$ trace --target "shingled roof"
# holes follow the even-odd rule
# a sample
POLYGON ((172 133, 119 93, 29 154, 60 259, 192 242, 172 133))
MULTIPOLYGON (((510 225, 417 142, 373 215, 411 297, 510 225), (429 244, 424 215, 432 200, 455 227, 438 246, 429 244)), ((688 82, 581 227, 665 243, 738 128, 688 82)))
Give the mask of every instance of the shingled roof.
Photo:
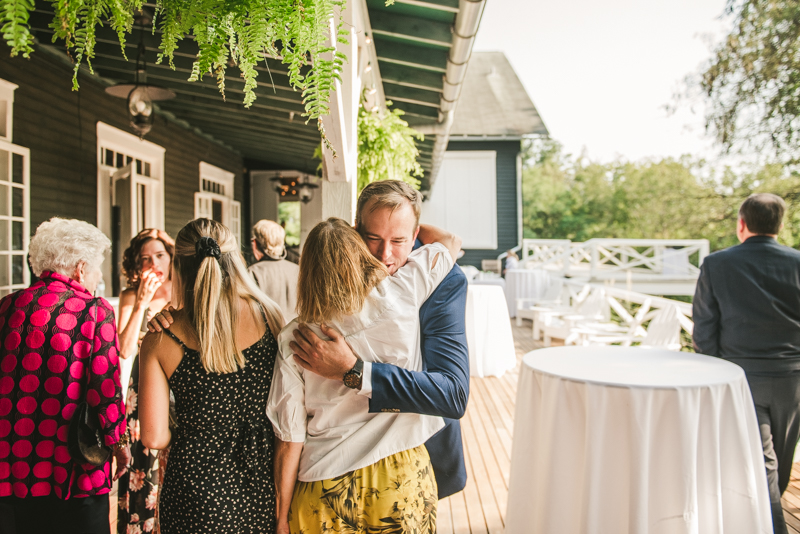
POLYGON ((462 138, 502 137, 515 138, 530 135, 548 135, 548 131, 529 96, 505 55, 501 52, 472 52, 450 135, 451 140, 462 138))

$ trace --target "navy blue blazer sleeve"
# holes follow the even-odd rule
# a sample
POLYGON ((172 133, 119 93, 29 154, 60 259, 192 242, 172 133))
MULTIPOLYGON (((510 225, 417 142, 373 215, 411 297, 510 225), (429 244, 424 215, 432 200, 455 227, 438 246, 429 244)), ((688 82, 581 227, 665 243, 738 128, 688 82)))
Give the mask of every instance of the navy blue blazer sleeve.
POLYGON ((719 305, 712 288, 708 257, 701 268, 693 301, 693 319, 694 323, 693 334, 693 342, 696 353, 714 356, 719 356, 720 312, 719 305))
POLYGON ((403 369, 390 364, 373 363, 372 368, 372 397, 370 401, 370 412, 396 411, 437 416, 453 419, 460 419, 466 410, 469 388, 469 363, 465 327, 465 313, 468 281, 460 268, 456 265, 420 309, 421 347, 424 371, 419 372, 403 369))

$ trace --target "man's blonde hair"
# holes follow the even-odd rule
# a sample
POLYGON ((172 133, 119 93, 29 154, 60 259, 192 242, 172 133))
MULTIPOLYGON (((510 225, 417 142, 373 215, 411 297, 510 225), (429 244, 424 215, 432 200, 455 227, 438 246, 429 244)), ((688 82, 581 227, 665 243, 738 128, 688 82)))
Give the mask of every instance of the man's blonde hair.
POLYGON ((247 272, 244 260, 232 232, 222 224, 209 219, 197 219, 190 222, 179 232, 175 241, 173 292, 176 307, 184 309, 198 337, 201 362, 207 372, 222 373, 234 372, 245 366, 245 358, 234 342, 239 320, 239 299, 247 299, 255 318, 266 314, 267 326, 276 338, 284 324, 282 313, 278 305, 261 292, 253 279, 247 272), (212 238, 219 246, 219 257, 197 255, 197 242, 204 237, 212 238))
POLYGON ((264 219, 259 221, 253 226, 252 231, 253 237, 256 241, 258 247, 262 253, 274 259, 278 259, 282 258, 285 252, 285 232, 284 228, 274 221, 264 219))
POLYGON ((369 203, 369 213, 381 208, 389 208, 393 212, 408 202, 412 208, 415 219, 414 229, 418 228, 422 204, 422 195, 405 182, 396 180, 386 180, 371 183, 364 188, 358 198, 356 216, 356 229, 362 233, 364 210, 369 203))
POLYGON ((370 291, 388 275, 386 267, 376 259, 372 255, 357 232, 343 220, 332 217, 314 227, 305 241, 299 269, 297 309, 300 322, 320 323, 358 312, 362 309, 364 302, 370 291))

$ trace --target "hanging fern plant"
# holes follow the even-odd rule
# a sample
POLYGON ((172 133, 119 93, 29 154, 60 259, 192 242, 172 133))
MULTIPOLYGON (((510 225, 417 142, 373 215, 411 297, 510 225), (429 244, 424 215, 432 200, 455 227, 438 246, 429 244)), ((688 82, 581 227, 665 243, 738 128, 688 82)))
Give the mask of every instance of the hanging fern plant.
MULTIPOLYGON (((192 35, 199 49, 189 80, 194 82, 206 75, 213 75, 224 98, 226 68, 232 63, 238 65, 245 83, 243 104, 248 108, 254 102, 258 71, 254 67, 267 56, 278 58, 287 66, 291 85, 301 91, 307 120, 316 120, 324 137, 320 118, 329 112, 330 94, 346 60, 329 41, 331 21, 337 11, 344 9, 345 0, 156 0, 154 28, 159 28, 161 37, 159 62, 166 60, 174 69, 173 57, 182 39, 192 35), (311 70, 304 70, 310 62, 311 70)), ((50 0, 55 15, 49 27, 54 31, 53 40, 62 39, 75 63, 73 88, 78 90, 77 73, 83 61, 91 68, 98 26, 109 25, 117 34, 124 54, 124 43, 133 26, 135 12, 142 9, 144 0, 50 0)), ((4 39, 11 49, 11 55, 28 57, 33 50, 33 39, 29 24, 29 15, 34 9, 34 0, 0 0, 0 22, 4 39)), ((341 28, 341 19, 335 22, 341 28)))
MULTIPOLYGON (((403 180, 419 190, 420 182, 416 177, 423 177, 423 171, 417 160, 419 154, 415 140, 423 140, 424 136, 412 128, 401 118, 404 112, 397 108, 382 115, 377 111, 367 111, 362 104, 359 109, 358 118, 358 192, 372 182, 384 180, 403 180)), ((386 101, 387 108, 392 105, 392 101, 386 101)))

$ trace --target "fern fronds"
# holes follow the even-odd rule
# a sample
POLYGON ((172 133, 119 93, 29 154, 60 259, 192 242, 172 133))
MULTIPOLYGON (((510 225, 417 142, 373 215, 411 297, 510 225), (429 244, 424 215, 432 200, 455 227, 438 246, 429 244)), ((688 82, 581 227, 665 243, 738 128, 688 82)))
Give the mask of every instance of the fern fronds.
POLYGON ((33 0, 2 0, 0 6, 3 38, 11 48, 11 56, 14 57, 20 54, 27 59, 32 51, 33 38, 28 25, 29 14, 34 8, 33 0))

